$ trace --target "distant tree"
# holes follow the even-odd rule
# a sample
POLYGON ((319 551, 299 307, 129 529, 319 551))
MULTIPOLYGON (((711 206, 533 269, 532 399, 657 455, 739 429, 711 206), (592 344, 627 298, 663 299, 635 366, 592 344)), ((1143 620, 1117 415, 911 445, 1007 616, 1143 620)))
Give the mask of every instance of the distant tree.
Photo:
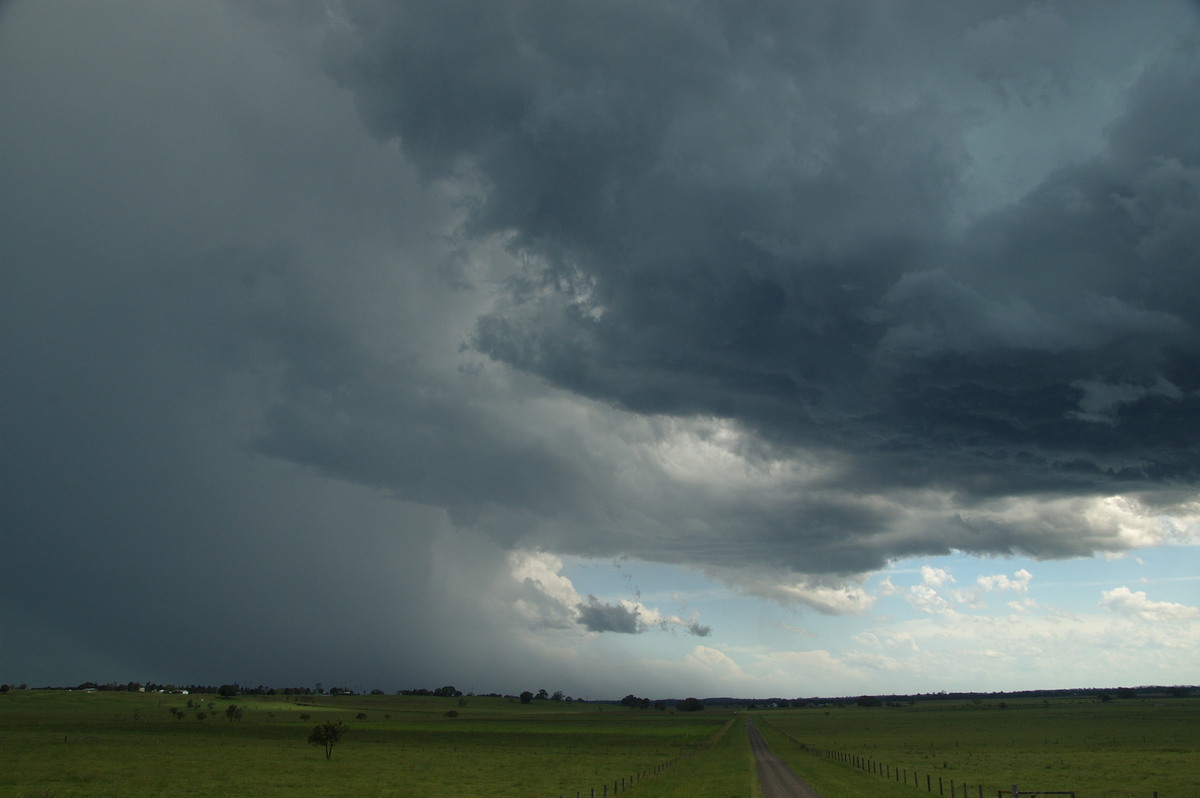
POLYGON ((676 708, 681 711, 699 711, 705 708, 704 702, 694 697, 689 697, 676 704, 676 708))
POLYGON ((548 692, 544 689, 540 689, 536 694, 536 698, 540 700, 546 700, 549 696, 548 692))
POLYGON ((370 692, 371 695, 384 695, 384 691, 380 689, 372 689, 370 692))
POLYGON ((534 694, 527 690, 522 692, 519 697, 522 704, 527 704, 531 703, 532 699, 534 698, 534 694))
POLYGON ((326 759, 331 758, 333 748, 341 739, 348 728, 340 719, 335 721, 318 724, 309 735, 308 742, 313 745, 320 747, 324 747, 326 759))
POLYGON ((632 694, 629 694, 622 698, 620 702, 623 706, 636 707, 640 705, 641 701, 638 697, 632 694))
POLYGON ((664 700, 659 700, 654 703, 654 708, 659 711, 665 711, 667 708, 667 704, 664 700))
POLYGON ((1137 697, 1136 692, 1130 688, 1120 688, 1116 696, 1121 699, 1133 699, 1137 697))
POLYGON ((550 700, 555 701, 562 701, 564 698, 564 694, 562 690, 557 691, 550 696, 550 700))
POLYGON ((230 704, 227 708, 225 712, 228 721, 232 722, 241 720, 244 714, 243 710, 235 704, 230 704))
POLYGON ((201 711, 195 713, 198 720, 202 721, 206 719, 208 713, 201 711))
POLYGON ((863 707, 876 707, 881 706, 883 702, 880 698, 873 696, 867 696, 865 695, 858 698, 857 705, 863 707))
POLYGON ((8 693, 11 689, 9 684, 5 683, 0 686, 0 693, 8 693))
POLYGON ((367 714, 364 712, 360 712, 356 714, 356 719, 362 721, 367 719, 367 714))
POLYGON ((218 689, 218 695, 224 698, 236 697, 240 691, 240 686, 237 684, 223 684, 218 689))
POLYGON ((441 697, 457 697, 462 695, 461 691, 458 691, 453 685, 449 685, 436 689, 438 690, 433 691, 433 695, 441 697))

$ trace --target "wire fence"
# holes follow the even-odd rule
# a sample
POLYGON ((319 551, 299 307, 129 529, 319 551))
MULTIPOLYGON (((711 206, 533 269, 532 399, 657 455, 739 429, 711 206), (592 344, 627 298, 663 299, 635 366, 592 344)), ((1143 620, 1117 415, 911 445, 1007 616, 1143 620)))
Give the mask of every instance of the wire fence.
MULTIPOLYGON (((852 753, 820 748, 798 740, 790 734, 769 722, 765 721, 776 732, 782 735, 802 750, 810 754, 874 774, 882 778, 913 786, 918 791, 923 785, 927 792, 951 798, 985 798, 985 794, 991 796, 991 790, 996 790, 996 798, 1015 798, 1049 796, 1068 796, 1076 798, 1076 792, 1072 790, 1025 790, 1014 784, 1007 788, 986 788, 981 784, 970 784, 930 773, 901 767, 852 753)), ((1149 798, 1169 798, 1155 789, 1149 798)))

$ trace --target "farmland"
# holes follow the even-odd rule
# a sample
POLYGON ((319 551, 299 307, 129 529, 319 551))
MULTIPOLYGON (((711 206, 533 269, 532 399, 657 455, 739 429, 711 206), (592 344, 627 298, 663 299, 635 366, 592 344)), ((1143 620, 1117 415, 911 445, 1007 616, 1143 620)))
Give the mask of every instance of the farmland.
POLYGON ((757 725, 776 753, 829 798, 858 795, 890 796, 949 795, 952 781, 960 796, 966 784, 970 796, 990 796, 1017 783, 1022 790, 1075 791, 1079 798, 1153 798, 1193 798, 1200 795, 1200 700, 1158 697, 1102 702, 1092 697, 1048 700, 924 701, 888 708, 833 707, 762 715, 757 725))
POLYGON ((527 705, 499 698, 446 699, 399 696, 242 696, 231 702, 216 697, 80 691, 19 691, 0 696, 0 743, 7 765, 0 772, 0 795, 34 798, 69 796, 317 796, 572 796, 639 780, 639 796, 689 795, 683 782, 706 781, 726 795, 748 795, 752 782, 745 734, 722 734, 735 716, 727 713, 634 711, 620 706, 542 701, 527 705), (340 718, 351 727, 329 760, 305 741, 315 723, 340 718), (224 712, 232 702, 244 711, 241 721, 228 720, 224 712))
MULTIPOLYGON (((242 696, 232 699, 147 693, 19 690, 0 695, 0 741, 7 765, 0 772, 0 797, 57 798, 64 796, 509 796, 548 797, 628 792, 646 798, 705 795, 754 797, 758 791, 741 708, 683 712, 632 709, 616 705, 477 697, 451 698, 382 695, 242 696), (315 724, 340 719, 351 727, 328 760, 305 740, 315 724), (225 715, 231 703, 243 711, 240 721, 225 715)), ((950 784, 989 796, 1018 782, 1023 789, 1075 790, 1079 798, 1194 798, 1200 794, 1200 698, 1142 698, 1104 702, 1088 699, 981 701, 931 700, 885 707, 836 706, 750 711, 775 752, 828 798, 888 797, 949 794, 950 784)))

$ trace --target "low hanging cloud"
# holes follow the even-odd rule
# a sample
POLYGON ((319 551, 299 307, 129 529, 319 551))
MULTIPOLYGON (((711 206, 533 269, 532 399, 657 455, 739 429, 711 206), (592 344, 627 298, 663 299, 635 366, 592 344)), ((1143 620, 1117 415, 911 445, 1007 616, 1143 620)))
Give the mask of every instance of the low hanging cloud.
POLYGON ((589 595, 586 603, 577 604, 578 622, 591 632, 612 632, 624 634, 636 634, 646 631, 646 625, 641 621, 639 608, 635 605, 622 603, 608 604, 600 602, 595 596, 589 595))
POLYGON ((686 620, 674 615, 664 615, 639 603, 625 600, 606 604, 593 595, 589 595, 586 602, 576 604, 577 622, 590 632, 612 632, 626 634, 640 634, 656 629, 664 632, 680 627, 689 635, 708 638, 712 633, 712 628, 695 620, 686 620))

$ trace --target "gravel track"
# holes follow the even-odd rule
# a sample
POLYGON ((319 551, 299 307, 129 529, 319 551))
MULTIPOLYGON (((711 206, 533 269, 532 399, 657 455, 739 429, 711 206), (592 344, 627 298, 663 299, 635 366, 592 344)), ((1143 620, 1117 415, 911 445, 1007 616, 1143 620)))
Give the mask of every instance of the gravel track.
POLYGON ((752 720, 746 720, 750 744, 756 760, 759 780, 764 798, 822 798, 785 764, 775 756, 754 725, 752 720))

